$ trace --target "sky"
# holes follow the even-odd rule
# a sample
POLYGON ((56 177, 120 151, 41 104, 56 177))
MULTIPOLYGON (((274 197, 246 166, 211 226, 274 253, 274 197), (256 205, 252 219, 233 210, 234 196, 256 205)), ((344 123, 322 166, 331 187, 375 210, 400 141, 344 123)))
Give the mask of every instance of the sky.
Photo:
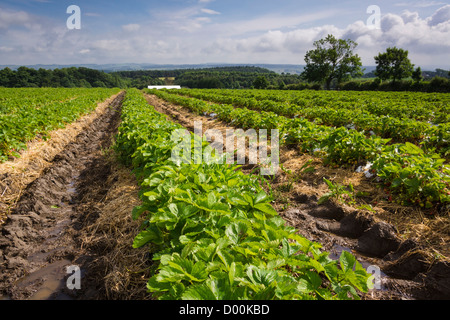
POLYGON ((251 64, 303 64, 306 52, 314 48, 313 42, 331 34, 340 39, 351 39, 359 44, 355 50, 366 66, 375 65, 374 56, 392 46, 407 49, 412 63, 423 68, 437 68, 450 69, 450 1, 430 0, 374 0, 314 1, 282 0, 272 1, 250 0, 174 0, 156 1, 130 0, 126 1, 42 0, 0 0, 0 65, 63 64, 147 63, 152 64, 189 64, 212 63, 251 64), (70 5, 77 5, 80 14, 67 10, 70 5), (79 28, 72 28, 75 22, 79 22, 79 28), (374 6, 380 11, 367 10, 374 6))

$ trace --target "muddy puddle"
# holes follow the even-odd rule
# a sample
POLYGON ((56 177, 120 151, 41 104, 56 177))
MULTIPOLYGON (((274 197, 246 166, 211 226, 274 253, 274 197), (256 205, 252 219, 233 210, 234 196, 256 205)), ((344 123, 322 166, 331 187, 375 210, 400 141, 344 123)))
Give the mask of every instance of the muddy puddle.
POLYGON ((105 172, 108 172, 108 165, 103 156, 103 151, 109 147, 120 120, 120 108, 124 93, 120 93, 111 103, 104 113, 97 117, 89 128, 78 135, 75 140, 69 143, 64 150, 55 156, 51 164, 40 177, 28 185, 4 225, 0 226, 0 299, 60 300, 94 298, 96 289, 87 287, 80 290, 68 284, 80 280, 73 277, 84 278, 89 271, 86 265, 90 258, 80 247, 79 237, 84 222, 91 213, 95 216, 95 207, 92 202, 99 201, 103 194, 94 194, 93 188, 97 185, 105 183, 105 172))

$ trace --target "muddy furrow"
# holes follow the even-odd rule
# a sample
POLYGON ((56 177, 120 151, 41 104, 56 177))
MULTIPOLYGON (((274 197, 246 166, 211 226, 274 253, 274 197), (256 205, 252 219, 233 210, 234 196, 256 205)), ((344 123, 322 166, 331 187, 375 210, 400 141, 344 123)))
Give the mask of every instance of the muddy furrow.
MULTIPOLYGON (((448 299, 450 295, 450 263, 445 260, 436 260, 429 247, 412 239, 406 239, 398 233, 395 227, 372 214, 345 206, 341 206, 331 201, 318 205, 319 196, 329 190, 321 190, 318 181, 322 181, 322 175, 336 174, 336 172, 323 172, 317 177, 304 175, 298 182, 292 183, 284 170, 279 170, 276 175, 267 180, 277 195, 274 206, 287 223, 299 230, 300 234, 312 241, 321 243, 324 249, 331 253, 331 257, 337 259, 343 250, 351 251, 365 267, 380 270, 378 287, 363 298, 368 299, 448 299)), ((152 95, 145 95, 148 103, 155 107, 157 111, 166 114, 169 120, 176 122, 193 132, 195 120, 203 123, 203 131, 210 129, 218 129, 225 135, 225 130, 234 128, 211 117, 195 115, 186 108, 171 104, 152 95)), ((290 169, 294 172, 308 161, 317 161, 293 150, 281 148, 280 153, 280 163, 286 169, 290 169)), ((255 166, 243 165, 243 171, 250 174, 255 166)), ((346 172, 338 173, 345 176, 346 172)))
MULTIPOLYGON (((7 299, 70 299, 82 297, 88 299, 96 296, 96 287, 88 287, 81 290, 69 290, 66 284, 69 275, 86 277, 90 271, 84 267, 90 262, 90 256, 80 254, 81 250, 80 231, 86 223, 96 219, 98 213, 95 206, 95 202, 101 202, 105 194, 105 183, 110 172, 110 165, 104 158, 105 151, 109 148, 120 121, 121 102, 124 96, 123 91, 110 104, 101 115, 96 118, 91 125, 66 146, 64 150, 54 157, 49 167, 45 169, 41 176, 29 184, 16 204, 4 225, 0 227, 0 298, 7 299), (75 268, 70 272, 69 266, 80 267, 78 275, 75 268)), ((73 284, 77 285, 74 277, 73 284)))

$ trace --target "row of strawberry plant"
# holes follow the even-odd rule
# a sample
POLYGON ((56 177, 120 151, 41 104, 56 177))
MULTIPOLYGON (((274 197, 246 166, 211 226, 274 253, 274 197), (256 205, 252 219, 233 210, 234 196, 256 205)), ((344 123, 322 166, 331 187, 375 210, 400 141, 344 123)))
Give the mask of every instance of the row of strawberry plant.
POLYGON ((18 155, 17 151, 21 150, 26 148, 26 143, 39 135, 45 139, 47 134, 52 130, 63 127, 67 124, 73 122, 81 116, 95 109, 98 103, 119 92, 119 89, 103 89, 98 88, 94 89, 36 89, 31 90, 22 89, 1 89, 1 92, 7 94, 0 102, 0 162, 7 160, 10 155, 18 155), (40 90, 43 92, 44 99, 39 96, 40 90))
POLYGON ((222 101, 229 104, 242 103, 248 108, 262 100, 269 100, 283 104, 283 103, 292 104, 303 108, 318 107, 323 107, 339 109, 362 110, 376 116, 389 116, 404 119, 406 118, 421 121, 430 121, 437 124, 449 122, 450 118, 450 95, 444 93, 388 92, 323 91, 309 91, 259 90, 240 90, 218 89, 182 89, 180 93, 184 91, 193 92, 200 92, 228 97, 229 101, 222 101))
POLYGON ((420 148, 410 143, 388 144, 389 140, 374 135, 367 137, 361 132, 343 127, 335 128, 316 124, 301 118, 287 118, 271 112, 258 112, 244 108, 235 108, 230 105, 220 105, 207 102, 199 99, 182 96, 175 93, 155 90, 147 90, 159 97, 176 104, 184 106, 200 114, 216 114, 219 119, 241 128, 268 129, 276 129, 280 130, 281 143, 297 145, 302 152, 314 153, 323 157, 326 163, 331 163, 341 165, 365 165, 369 162, 374 172, 386 187, 390 189, 392 193, 397 195, 397 200, 405 204, 439 208, 448 207, 450 200, 450 169, 439 155, 431 152, 425 152, 420 148))
MULTIPOLYGON (((133 167, 140 182, 142 204, 133 210, 133 219, 143 218, 142 229, 132 244, 136 248, 148 245, 154 261, 154 273, 147 283, 147 288, 155 298, 162 299, 236 300, 241 299, 359 299, 358 291, 366 292, 370 286, 370 277, 353 255, 344 251, 338 260, 332 260, 327 252, 321 252, 319 244, 310 241, 299 235, 295 229, 287 226, 271 205, 271 197, 264 192, 256 178, 242 173, 236 165, 179 162, 170 160, 172 151, 179 143, 176 133, 184 128, 169 121, 146 102, 141 92, 134 89, 127 91, 122 110, 122 121, 116 143, 115 149, 122 161, 133 167)), ((208 148, 207 142, 202 142, 202 148, 208 148)))
MULTIPOLYGON (((296 105, 285 101, 281 102, 268 99, 253 100, 245 97, 248 95, 242 93, 238 90, 231 91, 219 90, 211 90, 207 91, 197 90, 188 90, 184 89, 177 93, 189 96, 218 103, 232 104, 236 106, 249 108, 255 110, 270 111, 285 116, 293 118, 298 117, 303 117, 318 124, 338 127, 343 126, 352 127, 359 131, 365 131, 367 135, 377 135, 383 138, 388 138, 395 142, 409 142, 422 145, 424 148, 438 152, 443 156, 450 156, 450 123, 443 123, 435 125, 425 121, 418 121, 413 119, 393 117, 389 115, 372 114, 363 107, 359 109, 347 108, 347 105, 339 107, 337 102, 332 105, 321 106, 313 105, 307 107, 296 105)), ((278 92, 282 95, 282 90, 278 92)))

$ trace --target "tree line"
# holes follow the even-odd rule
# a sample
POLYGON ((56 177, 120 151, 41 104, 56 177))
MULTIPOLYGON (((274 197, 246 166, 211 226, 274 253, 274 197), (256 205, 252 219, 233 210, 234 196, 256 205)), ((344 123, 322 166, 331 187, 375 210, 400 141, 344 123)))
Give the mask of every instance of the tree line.
POLYGON ((264 88, 283 89, 287 86, 294 85, 304 82, 299 75, 281 74, 260 67, 242 66, 222 67, 198 69, 157 70, 123 71, 109 73, 84 67, 75 67, 50 70, 41 68, 37 70, 23 66, 14 71, 9 68, 0 69, 0 86, 5 87, 104 87, 110 88, 115 87, 125 88, 134 87, 139 89, 146 88, 150 85, 178 84, 184 87, 195 88, 231 88, 235 89, 264 88))
POLYGON ((7 87, 87 87, 106 87, 110 88, 117 87, 125 87, 127 82, 117 75, 110 74, 97 70, 81 67, 78 68, 74 67, 51 70, 40 68, 38 70, 22 66, 15 70, 8 68, 0 69, 0 86, 7 87))

